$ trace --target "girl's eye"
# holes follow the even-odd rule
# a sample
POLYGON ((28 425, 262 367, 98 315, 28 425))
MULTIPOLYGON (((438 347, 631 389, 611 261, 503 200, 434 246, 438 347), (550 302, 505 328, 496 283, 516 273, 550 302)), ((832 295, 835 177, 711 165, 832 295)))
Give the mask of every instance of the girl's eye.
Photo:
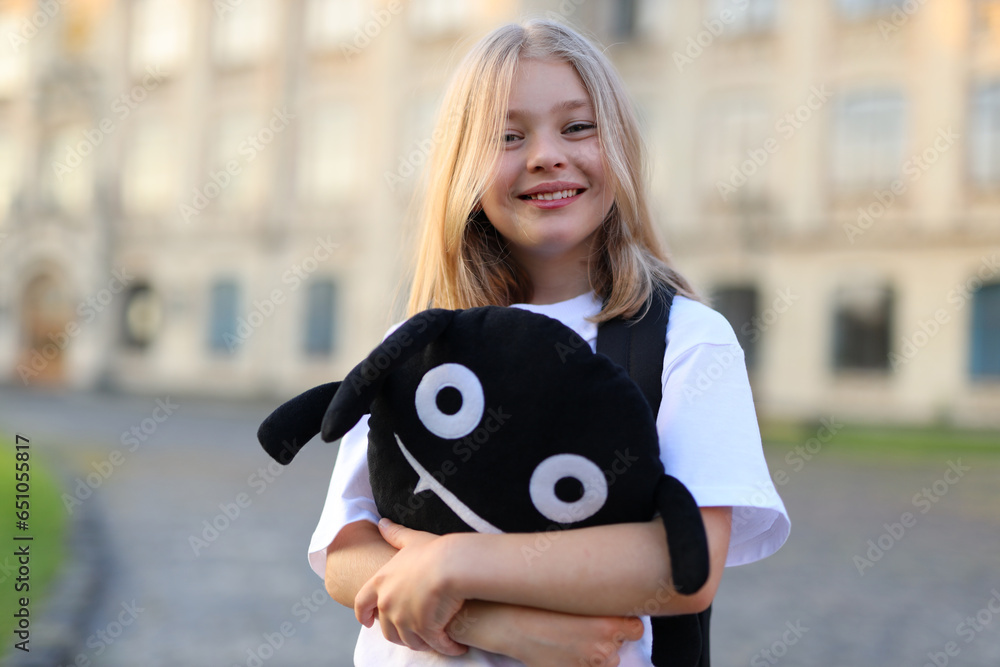
POLYGON ((587 122, 578 122, 572 124, 566 128, 566 132, 574 133, 581 132, 594 129, 596 126, 595 124, 587 122))
POLYGON ((520 139, 519 135, 512 133, 504 133, 504 142, 509 143, 516 141, 520 139))

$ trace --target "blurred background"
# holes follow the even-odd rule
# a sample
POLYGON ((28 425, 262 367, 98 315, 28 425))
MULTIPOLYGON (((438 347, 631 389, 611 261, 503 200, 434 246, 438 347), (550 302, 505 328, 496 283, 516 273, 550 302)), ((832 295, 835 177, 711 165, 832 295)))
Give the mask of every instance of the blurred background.
MULTIPOLYGON (((49 536, 48 590, 76 590, 80 603, 41 602, 35 640, 58 646, 47 664, 170 665, 349 664, 354 632, 350 612, 306 601, 321 585, 304 564, 304 549, 323 499, 334 450, 305 451, 311 461, 275 475, 254 442, 255 425, 284 398, 347 373, 400 317, 413 231, 408 209, 434 142, 433 121, 448 75, 469 46, 493 27, 529 14, 565 20, 601 41, 631 90, 647 136, 656 217, 678 267, 733 325, 744 348, 775 479, 793 517, 792 540, 779 555, 732 578, 730 605, 717 612, 720 664, 993 664, 1000 662, 993 627, 981 615, 968 647, 957 624, 990 606, 990 554, 997 554, 1000 399, 1000 1, 982 0, 3 0, 0 10, 0 423, 13 462, 16 435, 32 441, 41 477, 35 489, 49 536), (902 540, 894 528, 907 510, 919 520, 893 563, 871 574, 862 563, 902 540), (785 624, 804 618, 815 628, 793 652, 785 624), (858 616, 855 596, 867 594, 872 616, 858 616)), ((0 587, 11 594, 12 570, 0 562, 0 587)))

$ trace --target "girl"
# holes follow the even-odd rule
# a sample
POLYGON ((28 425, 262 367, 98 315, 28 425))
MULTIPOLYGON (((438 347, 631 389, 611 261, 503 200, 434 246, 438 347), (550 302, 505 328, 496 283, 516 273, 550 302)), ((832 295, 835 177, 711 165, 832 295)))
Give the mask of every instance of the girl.
POLYGON ((789 535, 789 519, 770 479, 763 456, 742 352, 726 320, 699 302, 688 282, 671 268, 657 240, 644 191, 642 145, 635 116, 617 73, 598 49, 574 31, 553 21, 535 20, 499 28, 480 41, 461 64, 448 89, 435 135, 443 137, 430 160, 422 215, 423 233, 409 306, 410 315, 429 307, 464 308, 491 304, 524 308, 559 319, 594 347, 598 322, 638 313, 656 286, 669 285, 677 290, 669 322, 663 370, 663 399, 656 419, 666 471, 684 482, 700 505, 709 540, 711 566, 709 582, 693 596, 678 596, 670 587, 669 560, 661 521, 561 531, 538 558, 524 558, 536 545, 537 535, 425 534, 379 520, 367 476, 367 421, 363 421, 342 439, 324 511, 310 545, 310 562, 335 600, 354 608, 363 626, 354 657, 358 665, 465 664, 483 665, 650 664, 649 625, 639 614, 688 614, 704 610, 712 601, 724 567, 754 561, 774 553, 789 535))

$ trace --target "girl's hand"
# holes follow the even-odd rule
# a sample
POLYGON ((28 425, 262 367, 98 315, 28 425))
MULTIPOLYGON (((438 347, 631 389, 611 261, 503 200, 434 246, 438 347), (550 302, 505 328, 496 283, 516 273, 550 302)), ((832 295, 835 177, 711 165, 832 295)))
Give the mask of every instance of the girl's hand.
POLYGON ((602 616, 596 617, 574 615, 533 608, 470 600, 448 627, 449 635, 460 641, 469 636, 483 649, 515 658, 530 667, 545 667, 563 665, 591 665, 603 667, 618 667, 620 659, 618 653, 625 641, 637 641, 643 635, 643 623, 635 617, 602 616), (489 628, 481 628, 479 620, 485 621, 489 628))
POLYGON ((378 525, 382 535, 388 543, 400 551, 363 585, 356 596, 354 605, 357 619, 368 628, 377 617, 383 633, 388 640, 415 650, 433 650, 445 655, 454 656, 465 654, 467 648, 451 639, 444 630, 463 605, 464 600, 449 589, 448 568, 444 565, 445 545, 441 537, 425 532, 408 529, 383 518, 378 525))

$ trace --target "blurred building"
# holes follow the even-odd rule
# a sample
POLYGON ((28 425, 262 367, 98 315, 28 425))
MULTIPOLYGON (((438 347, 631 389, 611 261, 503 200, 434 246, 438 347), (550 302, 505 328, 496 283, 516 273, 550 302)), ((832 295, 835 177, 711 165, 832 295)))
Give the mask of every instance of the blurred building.
POLYGON ((408 260, 406 211, 433 140, 431 124, 447 75, 465 49, 484 32, 525 13, 552 14, 591 32, 604 43, 632 89, 650 140, 656 210, 678 265, 732 322, 745 348, 760 410, 773 417, 1000 424, 1000 2, 967 0, 523 0, 8 0, 0 7, 0 205, 0 372, 10 385, 110 386, 137 392, 283 396, 343 375, 374 345, 395 318, 408 260))

